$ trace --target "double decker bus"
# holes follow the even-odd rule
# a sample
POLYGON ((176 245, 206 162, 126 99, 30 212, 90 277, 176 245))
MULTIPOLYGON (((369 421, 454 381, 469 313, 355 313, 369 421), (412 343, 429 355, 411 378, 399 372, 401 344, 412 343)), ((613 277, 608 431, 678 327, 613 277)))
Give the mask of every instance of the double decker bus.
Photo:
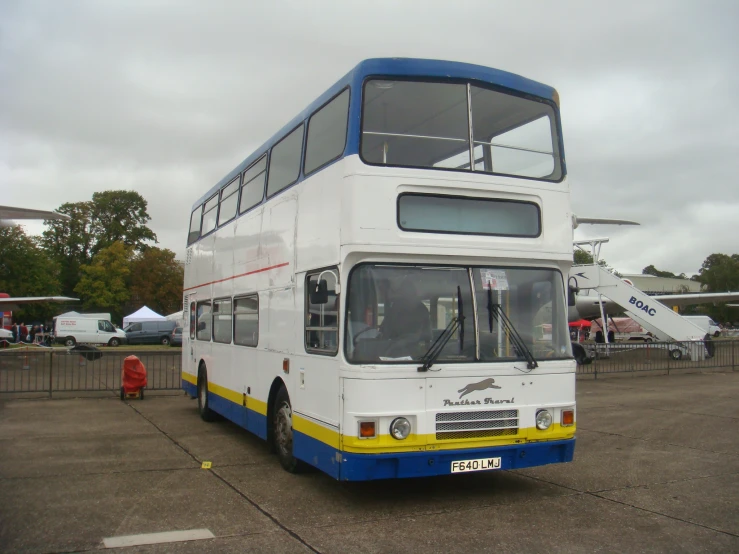
POLYGON ((575 367, 569 339, 564 277, 572 264, 572 223, 557 94, 553 88, 507 72, 463 63, 414 59, 370 59, 359 64, 195 202, 191 214, 185 270, 184 305, 189 313, 183 333, 182 383, 207 422, 220 415, 270 442, 286 471, 313 466, 339 480, 367 480, 521 468, 572 460, 575 440, 575 367))

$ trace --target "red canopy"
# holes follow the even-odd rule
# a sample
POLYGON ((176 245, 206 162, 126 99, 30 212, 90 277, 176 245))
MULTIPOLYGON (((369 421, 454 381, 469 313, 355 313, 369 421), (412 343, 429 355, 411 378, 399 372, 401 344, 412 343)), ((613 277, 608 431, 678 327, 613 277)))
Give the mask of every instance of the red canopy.
POLYGON ((591 326, 591 322, 587 320, 582 319, 577 321, 571 322, 569 322, 569 327, 584 328, 590 328, 591 326))

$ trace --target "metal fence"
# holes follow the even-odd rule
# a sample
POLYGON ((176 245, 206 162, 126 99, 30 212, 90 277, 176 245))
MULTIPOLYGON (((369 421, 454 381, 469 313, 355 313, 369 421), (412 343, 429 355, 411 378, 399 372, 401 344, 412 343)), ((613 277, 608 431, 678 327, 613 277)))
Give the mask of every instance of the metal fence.
MULTIPOLYGON (((90 359, 73 350, 28 347, 0 351, 0 393, 45 393, 51 395, 61 392, 105 391, 118 395, 121 385, 121 371, 124 357, 136 355, 147 368, 148 390, 175 390, 181 388, 181 350, 176 348, 170 351, 107 349, 101 351, 102 355, 96 359, 90 359)), ((614 373, 654 371, 727 369, 736 370, 739 363, 739 340, 710 340, 711 354, 702 359, 694 354, 697 348, 704 348, 703 343, 678 343, 672 342, 642 343, 583 344, 593 361, 577 367, 577 374, 597 376, 614 373)))
POLYGON ((619 342, 611 344, 582 344, 592 361, 587 364, 578 365, 577 373, 581 375, 592 375, 596 378, 600 375, 614 373, 651 371, 696 370, 704 370, 719 369, 736 370, 739 363, 739 340, 722 339, 710 341, 690 343, 682 342, 657 342, 645 343, 619 342))
POLYGON ((147 390, 172 390, 181 388, 181 350, 174 348, 170 351, 114 350, 105 349, 88 356, 73 350, 28 347, 0 351, 0 393, 45 393, 51 396, 59 392, 98 391, 109 391, 114 394, 118 394, 121 386, 121 373, 124 358, 131 355, 137 356, 147 368, 147 390))

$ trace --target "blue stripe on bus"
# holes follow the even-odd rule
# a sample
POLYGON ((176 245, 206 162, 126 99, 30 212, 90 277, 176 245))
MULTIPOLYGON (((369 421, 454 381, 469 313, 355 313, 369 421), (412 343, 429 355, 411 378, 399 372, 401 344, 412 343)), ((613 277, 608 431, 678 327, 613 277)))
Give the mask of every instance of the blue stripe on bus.
MULTIPOLYGON (((351 87, 351 96, 347 141, 344 153, 339 159, 359 153, 361 106, 361 87, 366 77, 373 76, 399 76, 474 80, 554 101, 555 89, 549 86, 512 73, 478 65, 456 62, 437 60, 406 58, 377 58, 362 61, 295 117, 194 203, 192 209, 196 208, 260 157, 275 144, 301 123, 305 121, 320 107, 346 87, 351 87)), ((296 184, 305 178, 301 170, 301 174, 296 184)))
POLYGON ((501 457, 501 469, 506 470, 524 468, 572 461, 576 439, 558 441, 473 449, 381 454, 358 454, 338 451, 324 443, 302 433, 294 432, 293 443, 295 456, 309 464, 337 479, 348 481, 361 481, 396 478, 427 477, 451 474, 451 462, 496 457, 501 457))
MULTIPOLYGON (((232 402, 210 391, 208 397, 209 406, 212 410, 239 426, 254 434, 263 440, 267 440, 267 417, 264 415, 232 402)), ((182 385, 185 392, 194 398, 197 398, 197 386, 183 380, 182 385)))

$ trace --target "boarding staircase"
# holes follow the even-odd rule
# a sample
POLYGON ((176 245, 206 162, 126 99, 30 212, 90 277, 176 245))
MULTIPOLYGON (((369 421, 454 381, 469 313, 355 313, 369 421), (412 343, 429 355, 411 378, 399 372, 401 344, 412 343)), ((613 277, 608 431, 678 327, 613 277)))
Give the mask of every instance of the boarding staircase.
POLYGON ((602 245, 609 242, 609 238, 592 238, 573 242, 575 247, 586 252, 590 251, 594 264, 572 266, 570 272, 569 287, 579 290, 594 290, 598 295, 602 321, 607 319, 600 299, 601 295, 620 305, 626 313, 662 341, 673 341, 682 343, 681 352, 689 354, 692 360, 703 360, 708 352, 704 342, 705 335, 703 330, 654 298, 649 296, 604 268, 598 262, 602 245))
POLYGON ((627 283, 598 264, 591 265, 577 265, 572 267, 569 274, 569 286, 577 290, 591 289, 613 301, 623 308, 626 313, 661 340, 683 342, 692 360, 705 360, 706 352, 704 344, 705 332, 656 299, 647 295, 633 286, 627 283))

